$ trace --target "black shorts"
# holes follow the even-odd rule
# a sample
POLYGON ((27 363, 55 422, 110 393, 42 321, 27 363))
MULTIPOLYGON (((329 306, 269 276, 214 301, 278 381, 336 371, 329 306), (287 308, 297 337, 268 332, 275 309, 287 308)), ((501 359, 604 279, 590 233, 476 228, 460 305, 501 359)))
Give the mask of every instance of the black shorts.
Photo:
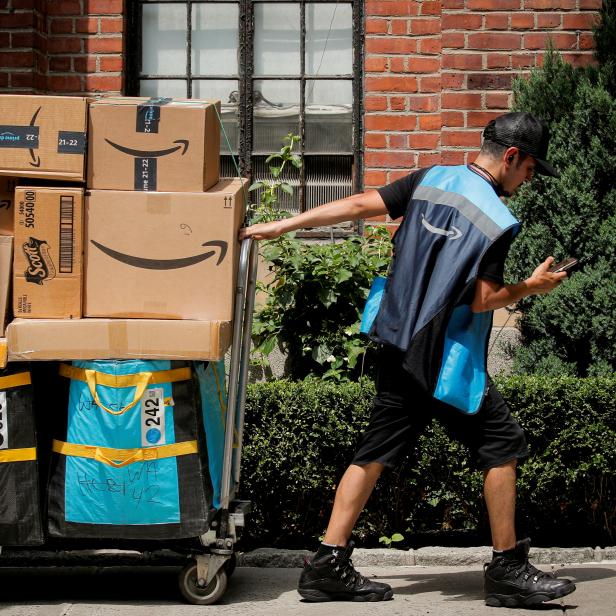
POLYGON ((411 377, 402 367, 402 354, 391 347, 383 347, 380 353, 376 385, 377 389, 370 421, 361 439, 352 464, 361 465, 376 462, 393 467, 412 449, 424 428, 436 417, 451 436, 468 447, 479 470, 485 470, 513 460, 528 457, 528 450, 523 430, 512 416, 506 403, 491 381, 483 403, 478 413, 471 415, 465 414, 433 398, 415 384, 411 377))

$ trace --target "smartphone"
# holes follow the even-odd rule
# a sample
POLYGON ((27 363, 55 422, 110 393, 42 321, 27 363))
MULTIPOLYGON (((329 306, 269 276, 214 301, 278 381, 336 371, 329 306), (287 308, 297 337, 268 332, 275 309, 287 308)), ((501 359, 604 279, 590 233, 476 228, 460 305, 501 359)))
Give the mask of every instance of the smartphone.
POLYGON ((573 268, 578 264, 578 259, 570 257, 552 266, 548 270, 548 272, 553 273, 567 272, 573 268))

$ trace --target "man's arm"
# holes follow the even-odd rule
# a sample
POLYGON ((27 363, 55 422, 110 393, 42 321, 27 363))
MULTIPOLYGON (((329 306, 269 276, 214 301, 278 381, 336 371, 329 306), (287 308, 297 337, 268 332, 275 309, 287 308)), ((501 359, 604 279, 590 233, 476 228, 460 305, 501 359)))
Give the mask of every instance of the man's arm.
POLYGON ((554 261, 554 257, 549 257, 542 264, 538 266, 528 279, 512 285, 503 285, 484 279, 478 279, 475 289, 475 296, 470 308, 474 312, 481 312, 498 309, 509 305, 526 296, 548 293, 558 286, 567 276, 567 272, 551 273, 547 271, 554 261))
POLYGON ((250 237, 260 240, 265 239, 274 239, 284 233, 305 228, 333 225, 345 221, 350 221, 382 215, 388 212, 384 202, 379 193, 374 189, 339 200, 330 202, 295 216, 277 221, 257 224, 241 229, 239 235, 240 240, 250 237))

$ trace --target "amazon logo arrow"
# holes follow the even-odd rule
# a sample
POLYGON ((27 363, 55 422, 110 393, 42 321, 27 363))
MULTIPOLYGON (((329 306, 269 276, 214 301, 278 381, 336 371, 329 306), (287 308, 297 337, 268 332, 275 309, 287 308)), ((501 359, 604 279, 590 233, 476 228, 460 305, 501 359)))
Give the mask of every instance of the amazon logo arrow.
POLYGON ((129 148, 113 142, 109 139, 105 139, 106 142, 119 151, 137 158, 157 158, 171 154, 183 148, 181 155, 183 156, 187 151, 189 144, 189 140, 177 140, 172 143, 179 144, 175 147, 162 150, 156 150, 148 151, 129 148))
POLYGON ((423 213, 422 214, 422 224, 429 232, 447 237, 448 239, 453 240, 459 239, 462 235, 462 231, 456 227, 452 225, 451 229, 444 229, 436 227, 427 222, 423 213))
MULTIPOLYGON (((104 253, 114 259, 131 266, 144 269, 157 270, 167 270, 183 268, 194 265, 215 255, 217 251, 213 250, 189 257, 174 259, 151 259, 130 255, 116 251, 94 240, 90 240, 92 244, 104 253)), ((219 249, 219 256, 215 266, 220 265, 226 255, 227 249, 227 242, 221 241, 210 241, 202 244, 203 247, 212 246, 219 249)))
MULTIPOLYGON (((34 154, 34 150, 30 148, 29 151, 33 162, 30 163, 31 166, 36 167, 40 167, 41 163, 39 156, 34 154)), ((42 107, 39 107, 33 116, 30 122, 30 126, 35 126, 35 122, 38 115, 42 107)))

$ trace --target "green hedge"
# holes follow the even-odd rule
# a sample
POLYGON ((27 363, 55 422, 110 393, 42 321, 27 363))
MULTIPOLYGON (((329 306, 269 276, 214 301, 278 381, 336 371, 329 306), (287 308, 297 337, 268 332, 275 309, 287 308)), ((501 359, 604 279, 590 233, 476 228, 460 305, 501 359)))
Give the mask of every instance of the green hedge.
MULTIPOLYGON (((371 381, 338 384, 311 378, 299 382, 277 381, 250 385, 248 392, 242 473, 242 495, 255 503, 248 540, 250 546, 314 547, 326 527, 337 483, 353 455, 357 439, 368 420, 374 388, 371 381)), ((613 545, 616 541, 616 377, 579 379, 571 377, 553 378, 524 376, 497 380, 498 386, 526 432, 532 455, 519 471, 518 532, 532 535, 535 545, 613 545)), ((423 435, 416 450, 411 452, 398 469, 384 473, 356 528, 356 540, 367 547, 377 545, 379 536, 401 532, 405 537, 404 547, 430 543, 489 542, 487 517, 482 502, 482 475, 470 468, 467 452, 457 442, 450 440, 435 421, 423 435)))

